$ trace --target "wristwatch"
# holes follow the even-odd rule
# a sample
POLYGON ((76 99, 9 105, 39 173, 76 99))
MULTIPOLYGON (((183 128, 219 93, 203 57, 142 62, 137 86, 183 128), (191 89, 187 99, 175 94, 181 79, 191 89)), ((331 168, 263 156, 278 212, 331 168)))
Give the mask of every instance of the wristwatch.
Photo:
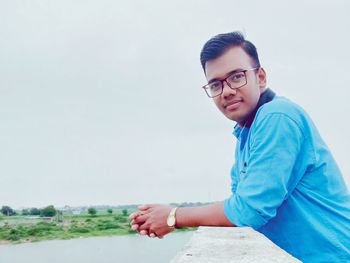
POLYGON ((172 228, 175 228, 176 222, 176 211, 178 207, 174 207, 176 208, 172 208, 168 216, 167 221, 167 225, 172 228))

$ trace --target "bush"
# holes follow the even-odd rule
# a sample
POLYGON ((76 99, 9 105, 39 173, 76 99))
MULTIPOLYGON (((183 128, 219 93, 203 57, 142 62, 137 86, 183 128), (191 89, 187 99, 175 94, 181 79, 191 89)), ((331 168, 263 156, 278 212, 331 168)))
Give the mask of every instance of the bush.
POLYGON ((40 215, 40 216, 45 217, 52 217, 56 215, 57 214, 57 210, 53 207, 55 206, 49 205, 51 206, 48 206, 42 209, 40 215))
POLYGON ((103 223, 110 223, 111 221, 107 219, 99 219, 98 222, 103 223))
POLYGON ((27 209, 23 209, 22 211, 22 215, 25 216, 30 215, 30 211, 27 209))
POLYGON ((129 221, 128 218, 121 216, 115 216, 114 219, 119 222, 121 223, 125 223, 129 221))
POLYGON ((32 215, 40 215, 41 214, 41 210, 37 208, 31 208, 29 212, 31 216, 32 215))
POLYGON ((106 230, 113 229, 117 229, 121 228, 118 224, 112 223, 107 223, 103 224, 98 224, 97 226, 98 230, 106 230))
POLYGON ((88 213, 92 216, 93 216, 97 214, 97 210, 95 208, 91 207, 92 208, 88 208, 88 213))
POLYGON ((32 228, 28 230, 27 233, 29 236, 36 236, 40 231, 36 228, 32 228))
POLYGON ((54 231, 63 231, 63 229, 55 224, 56 223, 40 222, 26 230, 27 235, 32 236, 43 236, 54 231))
POLYGON ((79 227, 75 225, 73 227, 72 225, 69 229, 70 232, 77 233, 86 233, 90 232, 90 230, 86 228, 82 227, 79 227))
POLYGON ((8 240, 15 241, 21 240, 19 239, 21 238, 19 234, 15 233, 16 234, 11 234, 8 236, 8 240))
POLYGON ((8 225, 6 225, 0 228, 0 239, 5 240, 17 241, 23 239, 31 237, 40 237, 50 235, 56 231, 63 231, 62 227, 58 226, 54 223, 42 222, 40 222, 35 225, 30 226, 26 226, 20 225, 16 227, 11 227, 8 225))
POLYGON ((4 234, 3 236, 5 240, 17 241, 20 240, 21 236, 20 230, 19 232, 17 229, 13 228, 11 229, 7 229, 7 230, 4 234))
POLYGON ((56 223, 50 222, 40 222, 35 225, 36 226, 42 228, 46 228, 55 227, 57 226, 56 223))

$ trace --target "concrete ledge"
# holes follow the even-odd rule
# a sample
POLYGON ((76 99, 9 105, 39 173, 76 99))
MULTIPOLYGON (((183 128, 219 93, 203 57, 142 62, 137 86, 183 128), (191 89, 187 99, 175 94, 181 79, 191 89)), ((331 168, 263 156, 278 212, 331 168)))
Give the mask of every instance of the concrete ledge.
POLYGON ((248 227, 200 227, 194 234, 188 243, 176 256, 170 263, 193 263, 198 262, 202 263, 211 262, 218 262, 222 263, 227 262, 235 262, 248 263, 255 262, 264 263, 279 262, 283 263, 290 262, 301 262, 299 261, 277 246, 264 236, 261 234, 248 227))

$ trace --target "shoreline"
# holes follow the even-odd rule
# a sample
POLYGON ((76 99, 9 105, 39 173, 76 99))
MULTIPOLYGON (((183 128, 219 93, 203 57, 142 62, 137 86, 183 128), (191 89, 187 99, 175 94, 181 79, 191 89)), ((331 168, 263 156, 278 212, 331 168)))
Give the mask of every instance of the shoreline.
POLYGON ((102 235, 94 235, 78 236, 70 238, 52 238, 36 240, 25 240, 13 241, 15 242, 8 240, 0 240, 0 246, 7 245, 17 245, 29 243, 36 243, 48 241, 62 241, 69 240, 86 238, 105 237, 112 237, 123 236, 136 235, 136 233, 128 233, 126 234, 120 234, 102 235))
MULTIPOLYGON (((76 239, 89 238, 108 237, 130 236, 139 234, 136 232, 134 233, 116 234, 92 235, 78 236, 70 238, 52 238, 36 240, 25 240, 13 241, 15 242, 8 240, 0 240, 0 246, 13 245, 17 245, 31 243, 36 243, 48 241, 63 241, 76 239)), ((198 228, 185 228, 183 229, 176 229, 173 233, 177 233, 194 231, 198 228)))

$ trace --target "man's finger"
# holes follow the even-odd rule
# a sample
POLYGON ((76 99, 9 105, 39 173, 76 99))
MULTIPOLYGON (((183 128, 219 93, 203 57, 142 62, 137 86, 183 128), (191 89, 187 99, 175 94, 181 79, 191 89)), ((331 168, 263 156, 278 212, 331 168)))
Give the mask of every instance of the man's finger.
POLYGON ((144 211, 150 208, 151 206, 146 204, 144 205, 142 205, 138 206, 138 209, 142 211, 144 211))
POLYGON ((155 204, 146 204, 138 206, 138 209, 142 211, 147 210, 157 205, 155 204))
POLYGON ((131 224, 133 224, 138 217, 142 215, 144 215, 150 212, 151 211, 138 211, 140 212, 135 212, 129 216, 130 221, 131 219, 131 224))
POLYGON ((131 230, 136 231, 138 230, 139 226, 138 224, 134 224, 131 226, 131 230))
POLYGON ((134 219, 133 219, 132 223, 137 224, 142 224, 147 220, 149 216, 146 214, 144 215, 140 215, 134 219))
POLYGON ((139 214, 139 212, 135 212, 129 215, 129 219, 131 219, 131 220, 138 216, 139 214))
POLYGON ((146 230, 142 230, 138 233, 140 233, 140 235, 147 235, 148 233, 148 231, 146 230))
POLYGON ((146 230, 148 232, 150 227, 149 223, 145 223, 143 224, 139 224, 138 231, 146 230))

